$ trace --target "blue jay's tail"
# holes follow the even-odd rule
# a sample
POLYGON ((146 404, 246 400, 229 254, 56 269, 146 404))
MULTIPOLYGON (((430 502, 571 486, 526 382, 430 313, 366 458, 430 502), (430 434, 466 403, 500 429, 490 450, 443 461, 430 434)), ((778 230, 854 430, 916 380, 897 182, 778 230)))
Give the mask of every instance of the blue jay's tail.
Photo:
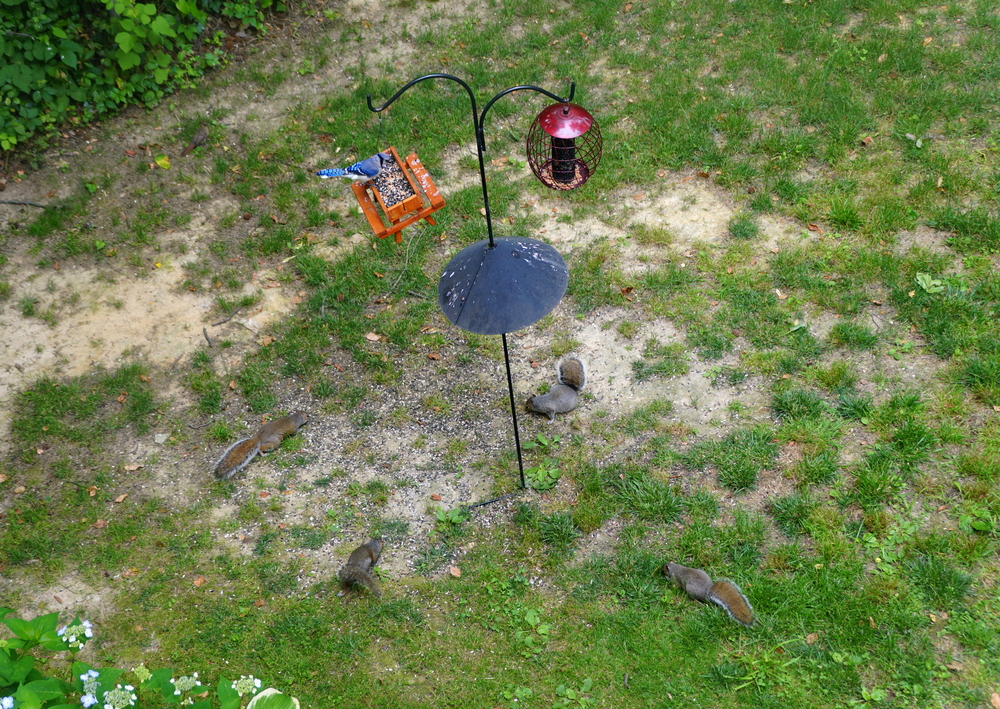
POLYGON ((325 179, 333 177, 354 177, 345 171, 347 170, 340 168, 328 168, 319 171, 316 173, 320 178, 325 179))

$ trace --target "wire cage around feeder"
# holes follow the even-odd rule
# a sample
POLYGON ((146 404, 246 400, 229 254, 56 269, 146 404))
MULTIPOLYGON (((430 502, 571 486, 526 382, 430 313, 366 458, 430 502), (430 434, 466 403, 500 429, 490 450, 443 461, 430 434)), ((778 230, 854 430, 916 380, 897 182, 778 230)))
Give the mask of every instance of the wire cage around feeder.
POLYGON ((549 106, 540 113, 532 123, 527 136, 527 158, 533 172, 542 183, 553 189, 566 191, 583 185, 596 170, 602 156, 602 137, 597 123, 585 109, 573 103, 560 103, 549 106))
POLYGON ((394 234, 396 243, 401 243, 401 230, 423 219, 434 226, 435 220, 429 215, 445 206, 445 202, 433 180, 415 153, 408 155, 405 160, 401 160, 395 148, 391 146, 386 150, 393 158, 384 165, 379 175, 369 182, 352 183, 351 187, 375 235, 381 239, 394 234))

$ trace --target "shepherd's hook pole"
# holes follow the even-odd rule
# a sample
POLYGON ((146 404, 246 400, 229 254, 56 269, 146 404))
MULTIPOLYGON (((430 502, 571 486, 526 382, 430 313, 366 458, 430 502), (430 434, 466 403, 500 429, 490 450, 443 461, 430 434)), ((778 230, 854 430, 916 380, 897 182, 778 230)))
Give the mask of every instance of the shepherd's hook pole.
MULTIPOLYGON (((377 108, 373 105, 371 94, 367 95, 367 104, 370 111, 377 113, 382 112, 411 87, 420 82, 433 79, 447 79, 459 83, 469 94, 477 151, 490 250, 496 247, 494 239, 485 168, 485 141, 484 122, 486 114, 498 99, 508 94, 522 90, 529 90, 541 93, 561 103, 567 103, 573 100, 575 92, 575 83, 571 83, 569 98, 563 98, 539 87, 528 85, 520 85, 503 90, 488 101, 481 113, 477 112, 475 96, 471 88, 464 80, 450 74, 436 73, 419 77, 408 82, 381 106, 377 108)), ((513 387, 506 333, 501 333, 504 354, 511 410, 521 487, 526 487, 513 387)))

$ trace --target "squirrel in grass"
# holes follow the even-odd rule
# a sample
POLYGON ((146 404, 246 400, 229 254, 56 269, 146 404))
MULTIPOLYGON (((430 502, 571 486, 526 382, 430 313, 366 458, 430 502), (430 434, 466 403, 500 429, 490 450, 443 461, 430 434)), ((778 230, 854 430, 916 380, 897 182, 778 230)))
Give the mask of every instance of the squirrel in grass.
POLYGON ((238 441, 227 449, 214 467, 214 474, 217 479, 227 480, 246 467, 258 453, 266 453, 278 447, 286 436, 294 434, 307 420, 307 413, 300 411, 296 411, 291 414, 266 423, 260 428, 255 436, 238 441))
POLYGON ((528 409, 538 413, 547 414, 550 418, 550 423, 554 422, 556 413, 565 413, 574 409, 578 405, 579 393, 585 386, 587 381, 586 366, 580 358, 573 356, 563 360, 556 366, 558 383, 550 389, 547 393, 529 397, 526 403, 528 409))
POLYGON ((379 559, 382 546, 382 539, 374 538, 361 545, 351 553, 345 565, 338 571, 338 576, 345 591, 352 587, 364 586, 377 597, 382 596, 371 571, 379 559))
POLYGON ((713 582, 710 576, 703 570, 668 562, 662 568, 663 575, 674 581, 692 597, 700 601, 714 603, 724 609, 731 619, 747 627, 753 626, 755 622, 753 609, 739 587, 731 581, 723 579, 713 582))

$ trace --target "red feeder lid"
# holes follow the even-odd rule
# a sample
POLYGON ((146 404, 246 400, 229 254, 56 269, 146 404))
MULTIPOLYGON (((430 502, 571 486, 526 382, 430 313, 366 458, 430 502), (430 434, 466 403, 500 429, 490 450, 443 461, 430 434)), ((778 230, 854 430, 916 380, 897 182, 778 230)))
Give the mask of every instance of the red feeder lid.
POLYGON ((545 108, 536 119, 546 133, 555 138, 564 139, 576 138, 586 133, 595 121, 590 113, 580 106, 572 103, 558 103, 545 108))

